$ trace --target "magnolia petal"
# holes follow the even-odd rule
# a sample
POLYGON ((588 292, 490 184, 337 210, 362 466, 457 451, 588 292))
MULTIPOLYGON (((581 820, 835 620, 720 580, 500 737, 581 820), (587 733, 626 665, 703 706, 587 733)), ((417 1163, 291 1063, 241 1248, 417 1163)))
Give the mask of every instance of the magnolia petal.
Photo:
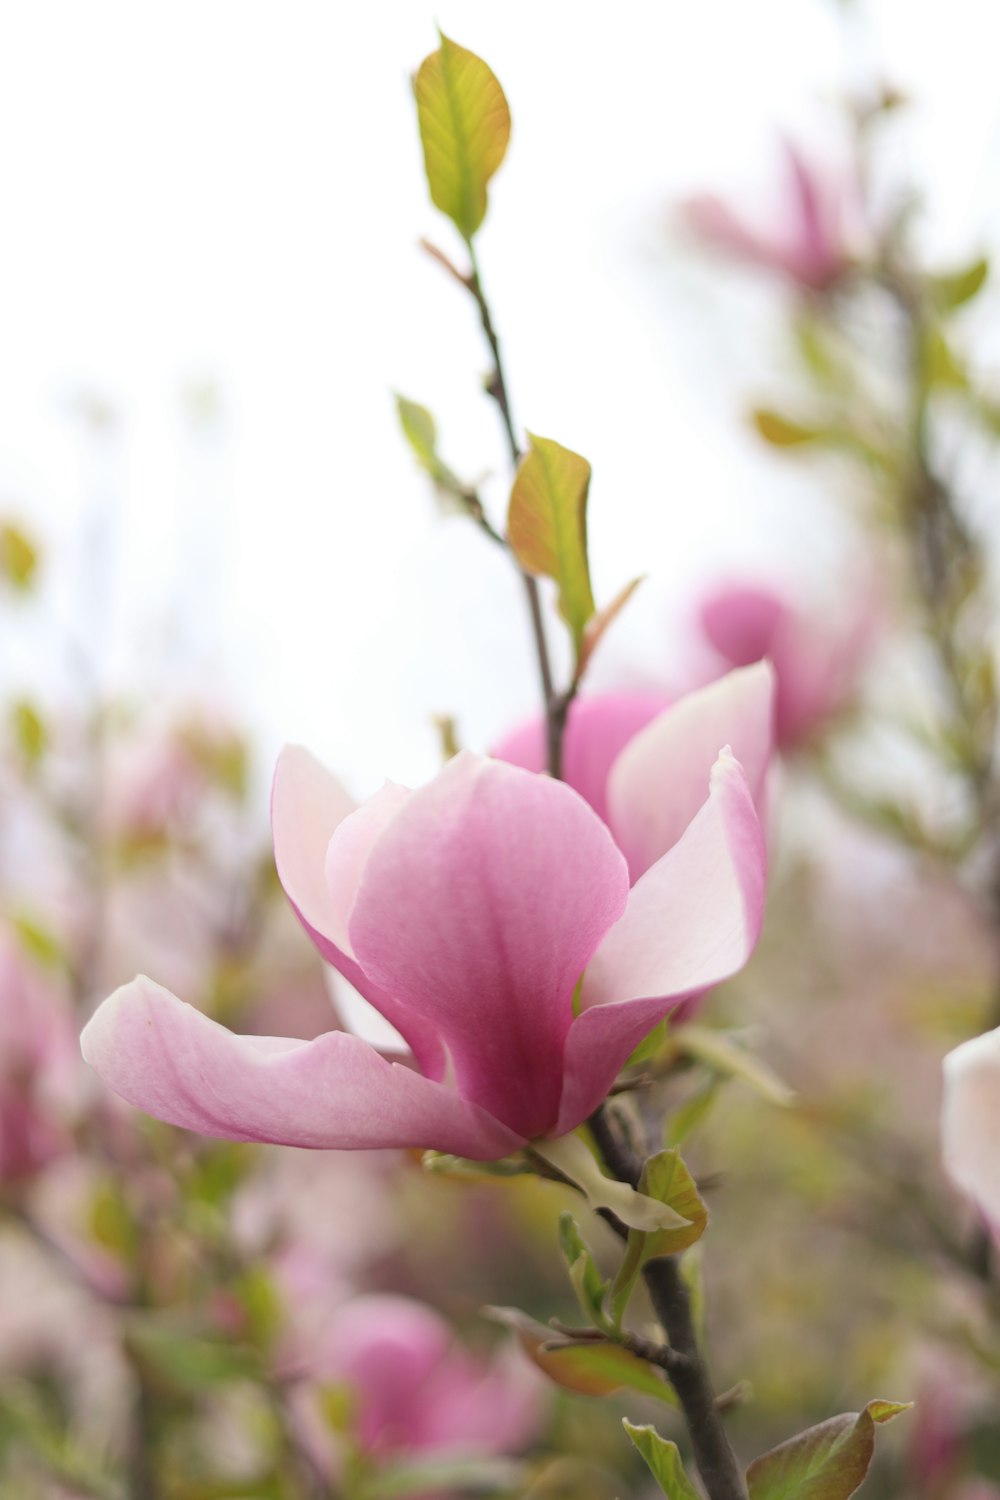
POLYGON ((678 843, 639 880, 632 890, 625 914, 609 933, 586 971, 581 994, 582 1011, 567 1037, 565 1085, 558 1131, 572 1130, 601 1102, 629 1054, 648 1031, 681 1001, 696 997, 742 968, 754 949, 763 922, 766 876, 766 846, 747 781, 738 762, 726 751, 713 767, 709 797, 678 843))
POLYGON ((382 789, 340 823, 333 832, 324 859, 329 911, 328 934, 339 949, 353 959, 348 930, 350 917, 365 863, 376 841, 411 794, 410 789, 387 781, 382 789))
MULTIPOLYGON (((668 701, 662 694, 632 693, 576 698, 570 706, 563 742, 562 779, 582 795, 604 821, 608 821, 607 786, 610 770, 619 754, 634 736, 662 712, 668 701)), ((538 715, 519 726, 499 742, 491 752, 496 758, 538 773, 545 771, 547 762, 546 723, 543 716, 538 715)))
POLYGON ((1000 1028, 962 1043, 944 1058, 944 1090, 942 1114, 942 1141, 944 1165, 951 1178, 977 1205, 993 1225, 1000 1226, 1000 1028))
POLYGON ((703 802, 710 771, 722 747, 727 745, 743 767, 754 802, 762 807, 773 742, 774 672, 767 662, 759 662, 735 671, 678 701, 634 737, 615 762, 608 783, 609 822, 616 839, 628 859, 633 880, 646 871, 677 842, 703 802))
MULTIPOLYGON (((435 1030, 401 1008, 393 996, 371 982, 349 953, 338 944, 337 937, 344 925, 341 903, 352 898, 356 883, 356 871, 333 893, 329 884, 328 851, 335 832, 359 810, 334 776, 303 747, 286 746, 279 756, 272 785, 271 816, 277 874, 295 913, 321 955, 405 1038, 426 1077, 440 1080, 444 1075, 447 1060, 435 1030)), ((378 818, 361 823, 375 836, 378 818)), ((391 788, 388 803, 404 789, 391 788)), ((378 804, 385 799, 387 789, 373 800, 378 804)))
POLYGON ((336 828, 355 810, 357 805, 337 780, 308 750, 296 745, 288 745, 279 754, 272 785, 271 816, 276 868, 281 884, 304 925, 321 938, 333 939, 330 930, 330 897, 325 874, 326 851, 336 828))
POLYGON ((462 1154, 473 1159, 494 1159, 518 1149, 523 1141, 486 1113, 405 1065, 389 1062, 358 1038, 332 1031, 311 1041, 237 1036, 142 975, 103 1001, 80 1038, 84 1057, 109 1087, 133 1105, 169 1123, 216 1137, 328 1149, 423 1147, 462 1154))
POLYGON ((367 977, 398 998, 401 1008, 435 1028, 448 1048, 459 1089, 526 1138, 546 1134, 555 1122, 561 1088, 563 1043, 572 1019, 572 998, 578 979, 602 938, 624 909, 628 891, 627 870, 607 829, 574 791, 559 782, 464 752, 407 802, 375 844, 366 862, 349 926, 351 945, 367 977))

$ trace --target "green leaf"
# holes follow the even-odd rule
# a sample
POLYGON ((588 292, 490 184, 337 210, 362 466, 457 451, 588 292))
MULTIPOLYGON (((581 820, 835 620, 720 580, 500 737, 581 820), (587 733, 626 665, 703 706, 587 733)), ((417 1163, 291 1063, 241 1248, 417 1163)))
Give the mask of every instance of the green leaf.
POLYGON ((868 1403, 862 1412, 842 1414, 806 1430, 755 1460, 746 1473, 750 1500, 845 1500, 857 1490, 867 1474, 874 1453, 876 1424, 885 1423, 913 1405, 876 1400, 868 1403))
POLYGON ((671 1387, 657 1369, 617 1344, 597 1340, 579 1343, 563 1342, 554 1332, 517 1309, 494 1307, 484 1309, 486 1315, 512 1330, 525 1354, 553 1383, 576 1394, 590 1396, 604 1396, 626 1389, 654 1398, 672 1407, 677 1407, 677 1399, 671 1387))
POLYGON ((420 135, 431 198, 436 207, 452 220, 465 239, 470 240, 483 221, 487 208, 487 185, 504 158, 510 134, 510 113, 501 86, 486 62, 441 34, 439 49, 424 60, 416 76, 415 87, 420 135))
POLYGON ((557 583, 560 611, 571 632, 578 660, 584 646, 584 630, 596 610, 589 575, 586 514, 591 468, 584 458, 554 441, 529 434, 530 448, 515 476, 508 514, 508 539, 519 562, 528 572, 549 577, 557 583))
POLYGON ((721 1076, 734 1078, 745 1083, 769 1102, 786 1108, 794 1103, 796 1098, 794 1091, 767 1066, 751 1053, 731 1034, 699 1027, 684 1025, 671 1035, 671 1043, 680 1050, 721 1076))
POLYGON ((395 397, 398 417, 402 431, 421 466, 430 472, 436 465, 436 447, 437 435, 435 419, 429 409, 397 393, 395 397))
POLYGON ((45 723, 35 706, 28 699, 19 699, 10 705, 9 712, 11 727, 16 745, 25 762, 30 766, 36 766, 44 755, 48 742, 48 734, 45 723))
POLYGON ((136 1224, 118 1179, 110 1177, 101 1181, 95 1190, 89 1207, 89 1228, 96 1242, 122 1259, 129 1260, 134 1253, 137 1241, 136 1224))
POLYGON ((671 1500, 701 1500, 685 1471, 676 1444, 660 1437, 651 1425, 637 1426, 624 1419, 623 1426, 630 1439, 645 1461, 664 1494, 671 1500))
POLYGON ((973 299, 983 287, 989 274, 989 261, 982 257, 956 272, 932 277, 930 281, 932 295, 942 311, 951 312, 973 299))
POLYGON ((397 394, 396 399, 397 414, 402 431, 420 467, 439 485, 452 491, 461 487, 458 479, 439 457, 437 450, 437 430, 433 414, 425 407, 397 394))
POLYGON ((807 426, 768 409, 757 409, 751 413, 751 420, 759 435, 770 445, 781 448, 805 445, 822 441, 829 435, 821 429, 807 426))
POLYGON ((0 577, 18 591, 27 591, 33 583, 38 564, 38 550, 24 532, 10 522, 2 522, 0 526, 0 577))
POLYGON ((126 1334, 126 1342, 146 1368, 177 1389, 196 1392, 212 1387, 259 1376, 259 1359, 248 1345, 205 1336, 159 1322, 152 1317, 133 1317, 126 1334))
POLYGON ((677 1227, 652 1232, 630 1229, 625 1253, 611 1289, 611 1309, 616 1322, 620 1323, 636 1284, 646 1264, 652 1259, 681 1253, 701 1238, 708 1221, 708 1211, 678 1150, 674 1148, 663 1151, 645 1161, 639 1185, 639 1191, 671 1208, 685 1222, 677 1227))
POLYGON ((20 941, 28 953, 39 962, 47 967, 65 970, 68 966, 68 956, 56 934, 35 917, 27 913, 21 912, 7 915, 7 920, 15 930, 20 941))
POLYGON ((581 1191, 595 1209, 608 1208, 626 1225, 645 1230, 673 1229, 685 1226, 685 1221, 668 1205, 635 1190, 630 1185, 604 1176, 593 1154, 579 1135, 574 1133, 559 1138, 535 1143, 531 1150, 581 1191))
POLYGON ((608 1284, 601 1276, 591 1252, 582 1237, 578 1226, 569 1211, 560 1215, 560 1243, 569 1271, 571 1281, 582 1311, 598 1329, 605 1330, 609 1326, 604 1307, 608 1284))

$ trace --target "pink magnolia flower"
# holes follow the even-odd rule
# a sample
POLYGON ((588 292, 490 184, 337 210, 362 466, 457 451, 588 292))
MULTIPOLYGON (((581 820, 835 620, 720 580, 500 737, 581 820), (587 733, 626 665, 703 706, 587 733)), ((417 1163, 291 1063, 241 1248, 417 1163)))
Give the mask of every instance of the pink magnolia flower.
MULTIPOLYGON (((757 663, 745 671, 737 671, 673 703, 655 694, 610 694, 575 700, 570 709, 564 742, 564 780, 586 799, 610 829, 627 859, 633 881, 645 872, 676 842, 704 800, 707 773, 721 745, 728 744, 744 770, 754 803, 762 814, 772 746, 773 684, 769 667, 757 663)), ((546 735, 544 718, 538 714, 509 733, 491 751, 499 759, 542 773, 546 763, 546 735)))
POLYGON ((712 194, 696 195, 681 206, 686 223, 699 239, 735 258, 776 273, 812 291, 825 291, 843 275, 850 265, 843 185, 815 166, 792 141, 783 140, 788 186, 781 224, 773 230, 758 229, 740 219, 724 201, 712 194))
POLYGON ((78 1102, 79 1066, 77 1031, 69 999, 61 984, 26 954, 13 933, 0 931, 0 1183, 25 1181, 71 1147, 71 1116, 78 1102))
POLYGON ((860 603, 832 618, 807 613, 768 589, 752 584, 737 583, 723 586, 707 596, 701 604, 699 622, 702 633, 724 667, 740 667, 768 658, 776 674, 774 718, 776 741, 786 751, 803 743, 820 727, 848 705, 854 693, 874 631, 874 611, 860 603))
MULTIPOLYGON (((704 747, 726 745, 715 717, 728 689, 715 684, 662 739, 660 772, 639 756, 627 827, 642 855, 661 840, 661 851, 631 890, 627 864, 606 827, 572 787, 465 752, 417 792, 390 784, 358 810, 336 780, 303 749, 285 749, 276 770, 272 806, 276 864, 287 894, 320 951, 399 1032, 410 1052, 391 1060, 354 1035, 331 1031, 311 1041, 236 1036, 143 976, 104 1001, 83 1033, 84 1054, 109 1086, 133 1104, 167 1121, 211 1135, 316 1147, 425 1147, 479 1159, 499 1159, 534 1139, 568 1134, 600 1104, 631 1051, 662 1017, 743 967, 756 942, 763 917, 766 849, 747 774, 727 748, 711 764, 704 747)), ((750 680, 767 699, 770 676, 762 668, 750 680)))
MULTIPOLYGON (((538 1430, 543 1401, 534 1372, 508 1347, 490 1362, 469 1353, 456 1343, 450 1325, 431 1308, 415 1300, 397 1295, 366 1295, 343 1305, 328 1327, 323 1348, 316 1353, 310 1377, 325 1384, 345 1385, 352 1395, 351 1435, 365 1456, 376 1461, 418 1455, 428 1458, 484 1457, 520 1451, 538 1430)), ((315 1453, 325 1468, 330 1468, 329 1439, 315 1453)))
POLYGON ((942 1141, 944 1165, 955 1184, 970 1197, 996 1232, 1000 1227, 1000 1032, 999 1028, 961 1044, 950 1052, 944 1060, 944 1089, 942 1115, 942 1141))

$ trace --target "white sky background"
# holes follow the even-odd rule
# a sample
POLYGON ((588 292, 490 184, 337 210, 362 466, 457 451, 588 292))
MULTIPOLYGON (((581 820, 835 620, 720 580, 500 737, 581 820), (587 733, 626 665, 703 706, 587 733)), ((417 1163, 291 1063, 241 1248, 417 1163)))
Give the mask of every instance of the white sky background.
MULTIPOLYGON (((494 409, 477 388, 486 363, 471 305, 414 246, 422 233, 458 253, 453 230, 428 204, 408 76, 435 44, 434 23, 490 61, 510 98, 515 130, 480 241, 481 266, 504 343, 517 421, 580 450, 592 460, 591 527, 599 599, 640 571, 651 576, 599 668, 603 680, 670 681, 673 627, 699 580, 751 562, 823 582, 835 535, 810 475, 766 454, 740 427, 740 402, 781 390, 774 340, 779 293, 698 265, 670 241, 671 201, 702 186, 730 192, 766 216, 775 200, 776 130, 782 126, 831 150, 830 120, 816 100, 844 79, 844 46, 833 3, 815 0, 636 0, 616 6, 572 0, 393 0, 251 3, 246 0, 173 0, 172 4, 7 2, 0 10, 0 509, 22 515, 49 545, 49 620, 8 637, 0 672, 55 687, 67 628, 101 658, 106 679, 152 690, 187 686, 258 725, 266 763, 281 739, 304 739, 364 793, 388 775, 413 782, 438 764, 431 713, 456 712, 465 742, 479 746, 534 702, 535 680, 520 593, 504 562, 467 522, 441 520, 397 430, 390 392, 397 388, 435 410, 447 459, 460 472, 496 474, 486 489, 501 516, 507 473, 494 409), (69 412, 81 389, 110 402, 118 421, 98 443, 69 412), (202 380, 219 385, 222 414, 213 428, 194 425, 181 393, 202 380)), ((874 0, 855 51, 888 60, 888 76, 923 102, 908 124, 908 152, 930 189, 927 240, 944 255, 966 258, 997 226, 1000 14, 990 0, 874 0)))

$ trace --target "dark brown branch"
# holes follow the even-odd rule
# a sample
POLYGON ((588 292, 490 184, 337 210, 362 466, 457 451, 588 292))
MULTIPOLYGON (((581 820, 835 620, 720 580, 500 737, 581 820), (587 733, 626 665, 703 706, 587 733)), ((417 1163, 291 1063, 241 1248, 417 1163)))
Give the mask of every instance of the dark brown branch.
MULTIPOLYGON (((651 1260, 643 1271, 651 1299, 669 1342, 669 1355, 660 1361, 681 1403, 699 1472, 711 1500, 745 1500, 746 1494, 743 1477, 727 1437, 709 1372, 698 1342, 689 1295, 676 1256, 651 1260)), ((621 1137, 604 1105, 588 1121, 605 1163, 615 1177, 637 1188, 643 1164, 621 1137)))

